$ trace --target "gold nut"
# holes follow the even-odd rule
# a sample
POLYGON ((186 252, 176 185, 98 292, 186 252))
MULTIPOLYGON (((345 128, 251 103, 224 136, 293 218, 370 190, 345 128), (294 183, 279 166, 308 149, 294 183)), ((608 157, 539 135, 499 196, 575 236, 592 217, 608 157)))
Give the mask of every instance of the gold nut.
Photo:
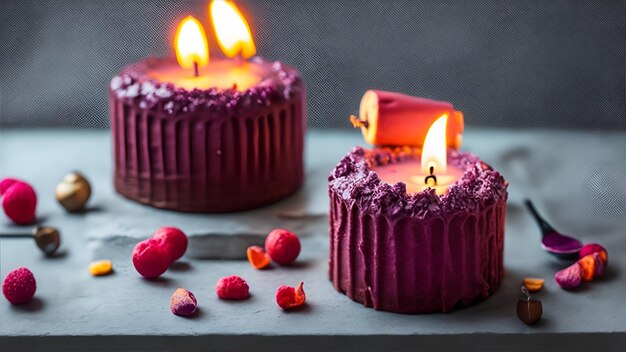
POLYGON ((91 275, 96 276, 102 276, 110 274, 112 271, 112 260, 108 260, 104 259, 106 260, 100 260, 92 262, 89 266, 89 271, 91 275))
POLYGON ((541 278, 524 278, 522 283, 524 287, 526 287, 529 292, 537 292, 541 290, 543 288, 545 280, 541 278))
POLYGON ((89 183, 84 176, 77 172, 73 172, 68 174, 63 178, 62 182, 58 184, 55 190, 55 195, 60 204, 69 212, 77 212, 83 210, 91 194, 91 188, 89 183))

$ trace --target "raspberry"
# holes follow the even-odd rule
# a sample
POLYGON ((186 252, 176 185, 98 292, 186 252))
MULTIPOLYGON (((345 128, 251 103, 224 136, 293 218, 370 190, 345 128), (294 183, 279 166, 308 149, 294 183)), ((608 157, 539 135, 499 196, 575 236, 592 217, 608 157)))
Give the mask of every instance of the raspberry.
POLYGON ((169 254, 161 247, 160 242, 154 239, 149 239, 137 243, 132 253, 132 260, 135 267, 139 274, 140 274, 146 278, 154 278, 159 276, 165 272, 171 263, 169 254))
POLYGON ((181 316, 191 316, 196 312, 197 308, 197 301, 193 293, 187 290, 182 288, 178 288, 171 297, 170 302, 170 308, 173 314, 181 316))
POLYGON ((183 256, 186 251, 188 244, 188 239, 184 232, 179 229, 175 227, 161 227, 154 233, 153 238, 159 240, 166 251, 170 254, 171 260, 173 262, 177 260, 183 256))
POLYGON ((31 271, 25 267, 21 267, 14 270, 9 273, 4 280, 2 287, 2 291, 7 300, 12 304, 17 305, 26 303, 32 300, 36 290, 36 281, 31 271))
POLYGON ((216 285, 216 292, 218 297, 222 299, 238 300, 245 299, 249 297, 249 287, 244 279, 235 275, 224 277, 219 279, 216 285))
POLYGON ((37 198, 35 191, 28 183, 15 179, 3 179, 0 183, 0 192, 2 195, 2 206, 7 216, 14 222, 21 225, 33 223, 35 219, 35 213, 37 198))
POLYGON ((260 270, 266 268, 271 262, 271 258, 262 248, 258 246, 250 246, 247 250, 247 257, 251 265, 256 269, 260 270))
POLYGON ((14 178, 5 178, 0 181, 0 196, 2 196, 8 188, 12 185, 17 182, 24 182, 14 178))
POLYGON ((265 241, 265 249, 272 259, 278 263, 284 265, 292 263, 298 256, 301 248, 300 241, 296 235, 284 229, 275 229, 268 235, 265 241))
POLYGON ((305 303, 306 299, 306 295, 303 289, 303 282, 300 282, 296 288, 289 286, 282 286, 277 289, 276 296, 276 302, 283 310, 287 310, 295 308, 301 306, 305 303))

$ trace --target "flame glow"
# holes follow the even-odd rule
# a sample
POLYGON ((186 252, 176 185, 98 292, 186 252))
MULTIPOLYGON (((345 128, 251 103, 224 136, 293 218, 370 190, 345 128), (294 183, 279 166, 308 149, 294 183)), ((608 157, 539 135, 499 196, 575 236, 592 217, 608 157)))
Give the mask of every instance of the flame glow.
POLYGON ((175 38, 176 57, 180 66, 184 68, 194 68, 194 64, 198 64, 198 67, 206 66, 209 61, 209 52, 206 34, 200 22, 190 15, 182 20, 177 30, 175 38))
POLYGON ((256 55, 256 48, 251 34, 250 27, 239 10, 232 2, 225 0, 213 0, 210 6, 210 15, 218 43, 225 56, 232 58, 239 54, 245 59, 256 55))
POLYGON ((445 113, 435 121, 430 127, 424 140, 421 158, 421 172, 426 175, 430 174, 430 167, 433 166, 435 175, 445 173, 447 169, 447 151, 446 130, 448 117, 445 113))

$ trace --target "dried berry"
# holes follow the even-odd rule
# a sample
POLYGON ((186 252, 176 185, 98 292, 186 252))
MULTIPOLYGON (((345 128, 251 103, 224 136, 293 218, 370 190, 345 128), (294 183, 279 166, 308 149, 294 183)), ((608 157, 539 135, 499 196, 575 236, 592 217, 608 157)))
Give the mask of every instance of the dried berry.
POLYGON ((595 253, 599 253, 599 254, 605 265, 605 267, 608 262, 608 253, 604 247, 599 244, 595 243, 591 243, 583 246, 583 247, 579 253, 579 257, 582 258, 588 255, 595 253))
POLYGON ((543 288, 545 279, 539 278, 524 278, 522 283, 524 287, 526 287, 529 292, 537 292, 541 290, 543 288))
POLYGON ((306 299, 306 295, 303 289, 303 282, 300 282, 296 288, 289 286, 282 286, 277 289, 276 296, 276 301, 279 306, 284 310, 288 310, 297 307, 301 306, 305 303, 306 299))
POLYGON ((235 275, 224 277, 219 279, 216 285, 216 292, 218 297, 222 299, 235 300, 240 300, 245 299, 249 297, 249 287, 244 279, 235 275))
POLYGON ((578 263, 575 263, 570 266, 560 271, 555 274, 555 280, 557 284, 561 287, 565 289, 572 289, 576 287, 581 283, 582 277, 582 269, 578 263))
POLYGON ((35 213, 37 198, 35 191, 28 183, 15 179, 5 179, 0 183, 2 191, 2 206, 6 214, 14 223, 22 225, 34 222, 35 218, 35 213))
POLYGON ((7 300, 12 304, 16 305, 28 303, 33 297, 36 291, 36 282, 34 276, 30 270, 24 267, 21 267, 10 272, 5 278, 2 285, 2 291, 7 300))
POLYGON ((296 259, 300 252, 301 247, 300 242, 297 236, 287 230, 281 229, 274 229, 267 237, 265 241, 265 249, 272 259, 278 263, 284 265, 292 263, 296 259))
POLYGON ((194 314, 197 310, 197 301, 193 293, 187 290, 182 288, 178 288, 171 297, 170 302, 170 308, 173 314, 181 316, 190 316, 194 314))
POLYGON ((110 274, 112 271, 112 261, 110 260, 99 260, 91 263, 90 263, 89 267, 89 271, 91 275, 96 276, 102 276, 110 274))
POLYGON ((134 249, 132 255, 132 259, 134 266, 139 273, 146 278, 154 278, 159 276, 165 272, 171 263, 170 256, 160 245, 160 242, 154 239, 149 239, 139 242, 134 249))
POLYGON ((173 262, 181 258, 185 253, 187 249, 188 245, 188 239, 184 232, 179 229, 175 227, 161 227, 154 233, 153 238, 159 241, 166 251, 170 254, 171 262, 173 262))
POLYGON ((516 310, 518 318, 523 322, 528 325, 534 325, 541 319, 543 310, 541 301, 536 300, 532 299, 529 292, 524 285, 521 289, 526 298, 522 299, 518 299, 517 308, 516 310))
POLYGON ((261 247, 257 246, 250 246, 247 250, 247 257, 251 265, 256 269, 263 269, 269 266, 271 262, 271 257, 261 247))

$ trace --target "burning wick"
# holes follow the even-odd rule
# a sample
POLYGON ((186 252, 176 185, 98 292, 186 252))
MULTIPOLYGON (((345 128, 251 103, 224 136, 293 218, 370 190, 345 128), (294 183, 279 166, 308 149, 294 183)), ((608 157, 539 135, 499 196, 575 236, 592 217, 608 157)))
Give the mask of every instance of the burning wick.
POLYGON ((425 185, 429 185, 429 180, 432 179, 435 187, 437 184, 437 179, 435 175, 433 174, 434 172, 434 168, 435 167, 431 166, 429 168, 430 175, 426 176, 424 180, 425 185))
POLYGON ((198 77, 199 75, 199 69, 198 62, 196 61, 193 62, 194 72, 194 77, 198 77))
POLYGON ((368 128, 369 124, 367 120, 363 120, 358 117, 354 115, 350 115, 350 121, 354 128, 356 128, 363 127, 368 128))

